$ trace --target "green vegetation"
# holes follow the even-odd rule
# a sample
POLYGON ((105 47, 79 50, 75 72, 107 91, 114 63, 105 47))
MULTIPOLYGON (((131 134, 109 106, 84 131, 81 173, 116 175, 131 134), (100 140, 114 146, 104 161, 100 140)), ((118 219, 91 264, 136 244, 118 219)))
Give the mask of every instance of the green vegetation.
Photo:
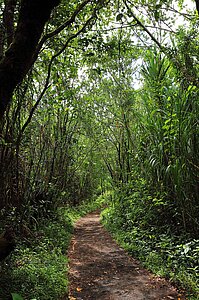
POLYGON ((110 206, 104 210, 101 215, 102 222, 121 246, 125 249, 134 257, 140 260, 142 264, 158 276, 165 277, 169 279, 180 288, 186 290, 188 299, 198 299, 199 291, 199 271, 198 267, 199 263, 199 240, 193 239, 189 236, 185 234, 177 235, 175 231, 170 225, 170 223, 166 224, 160 217, 160 209, 163 204, 163 199, 152 198, 144 188, 143 183, 138 181, 134 190, 127 196, 126 191, 115 192, 110 199, 106 199, 110 206))
POLYGON ((191 294, 196 295, 198 290, 199 188, 198 182, 199 158, 199 100, 199 37, 198 33, 199 11, 198 1, 171 1, 137 0, 61 1, 57 0, 45 1, 45 10, 39 1, 20 0, 1 0, 0 5, 0 125, 0 233, 0 258, 4 275, 0 277, 0 293, 4 300, 13 292, 19 293, 27 299, 48 296, 56 298, 67 290, 66 266, 68 261, 65 255, 72 229, 72 223, 79 214, 75 207, 81 207, 80 214, 87 212, 83 203, 88 203, 107 192, 107 208, 103 214, 103 220, 126 248, 157 274, 163 275, 180 284, 191 294), (11 257, 4 264, 4 259, 14 248, 14 239, 17 245, 11 257))
POLYGON ((3 266, 0 272, 0 299, 9 299, 12 292, 14 300, 20 300, 15 292, 16 292, 23 296, 24 299, 57 299, 67 293, 68 282, 67 277, 68 264, 67 255, 67 251, 73 229, 74 222, 81 216, 102 206, 102 199, 95 200, 83 204, 77 208, 65 208, 59 209, 52 220, 44 225, 37 231, 33 231, 27 241, 22 244, 19 244, 15 250, 9 263, 3 266))

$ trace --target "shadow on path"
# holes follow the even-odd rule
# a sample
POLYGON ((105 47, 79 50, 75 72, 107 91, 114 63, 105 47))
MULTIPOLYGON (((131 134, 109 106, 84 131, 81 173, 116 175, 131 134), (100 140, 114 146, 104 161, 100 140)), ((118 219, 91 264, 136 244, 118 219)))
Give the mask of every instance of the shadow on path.
POLYGON ((133 300, 172 299, 181 300, 186 298, 179 296, 175 288, 170 285, 166 280, 154 277, 151 273, 141 267, 138 261, 129 256, 123 249, 119 247, 100 223, 99 212, 93 212, 80 219, 76 224, 74 233, 69 250, 69 279, 70 283, 69 290, 69 299, 72 300, 106 300, 110 299, 115 300, 133 300))

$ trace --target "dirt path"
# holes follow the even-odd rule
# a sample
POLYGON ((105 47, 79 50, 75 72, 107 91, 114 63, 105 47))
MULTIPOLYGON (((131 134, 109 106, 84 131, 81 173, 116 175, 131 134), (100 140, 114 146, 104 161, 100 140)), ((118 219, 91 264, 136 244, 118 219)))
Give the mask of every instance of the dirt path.
POLYGON ((119 247, 106 230, 102 226, 99 221, 99 212, 94 212, 80 219, 76 224, 75 230, 69 251, 70 266, 69 277, 70 284, 69 291, 69 300, 86 300, 90 299, 95 300, 130 300, 173 299, 179 300, 186 299, 179 295, 177 291, 164 280, 159 278, 154 278, 149 272, 142 268, 136 260, 127 255, 125 251, 119 247))

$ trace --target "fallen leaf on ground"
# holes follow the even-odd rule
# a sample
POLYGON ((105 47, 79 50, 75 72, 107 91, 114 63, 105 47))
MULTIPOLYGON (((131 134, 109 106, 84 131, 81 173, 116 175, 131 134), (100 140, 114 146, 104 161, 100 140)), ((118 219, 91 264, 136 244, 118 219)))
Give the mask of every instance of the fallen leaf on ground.
POLYGON ((81 290, 83 289, 78 287, 75 289, 79 292, 83 291, 81 290))

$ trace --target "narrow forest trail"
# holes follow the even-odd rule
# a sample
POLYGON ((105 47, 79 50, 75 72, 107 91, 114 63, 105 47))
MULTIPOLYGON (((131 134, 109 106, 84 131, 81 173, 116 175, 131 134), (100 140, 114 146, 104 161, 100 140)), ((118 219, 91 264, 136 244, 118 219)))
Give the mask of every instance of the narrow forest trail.
POLYGON ((70 261, 69 268, 69 279, 70 283, 69 290, 69 300, 86 300, 90 299, 95 300, 125 300, 178 299, 186 299, 181 296, 179 296, 175 288, 171 286, 164 279, 156 278, 146 270, 141 267, 138 261, 129 256, 124 250, 119 247, 100 223, 100 216, 99 212, 93 212, 80 219, 76 224, 74 233, 69 250, 69 257, 70 261))

